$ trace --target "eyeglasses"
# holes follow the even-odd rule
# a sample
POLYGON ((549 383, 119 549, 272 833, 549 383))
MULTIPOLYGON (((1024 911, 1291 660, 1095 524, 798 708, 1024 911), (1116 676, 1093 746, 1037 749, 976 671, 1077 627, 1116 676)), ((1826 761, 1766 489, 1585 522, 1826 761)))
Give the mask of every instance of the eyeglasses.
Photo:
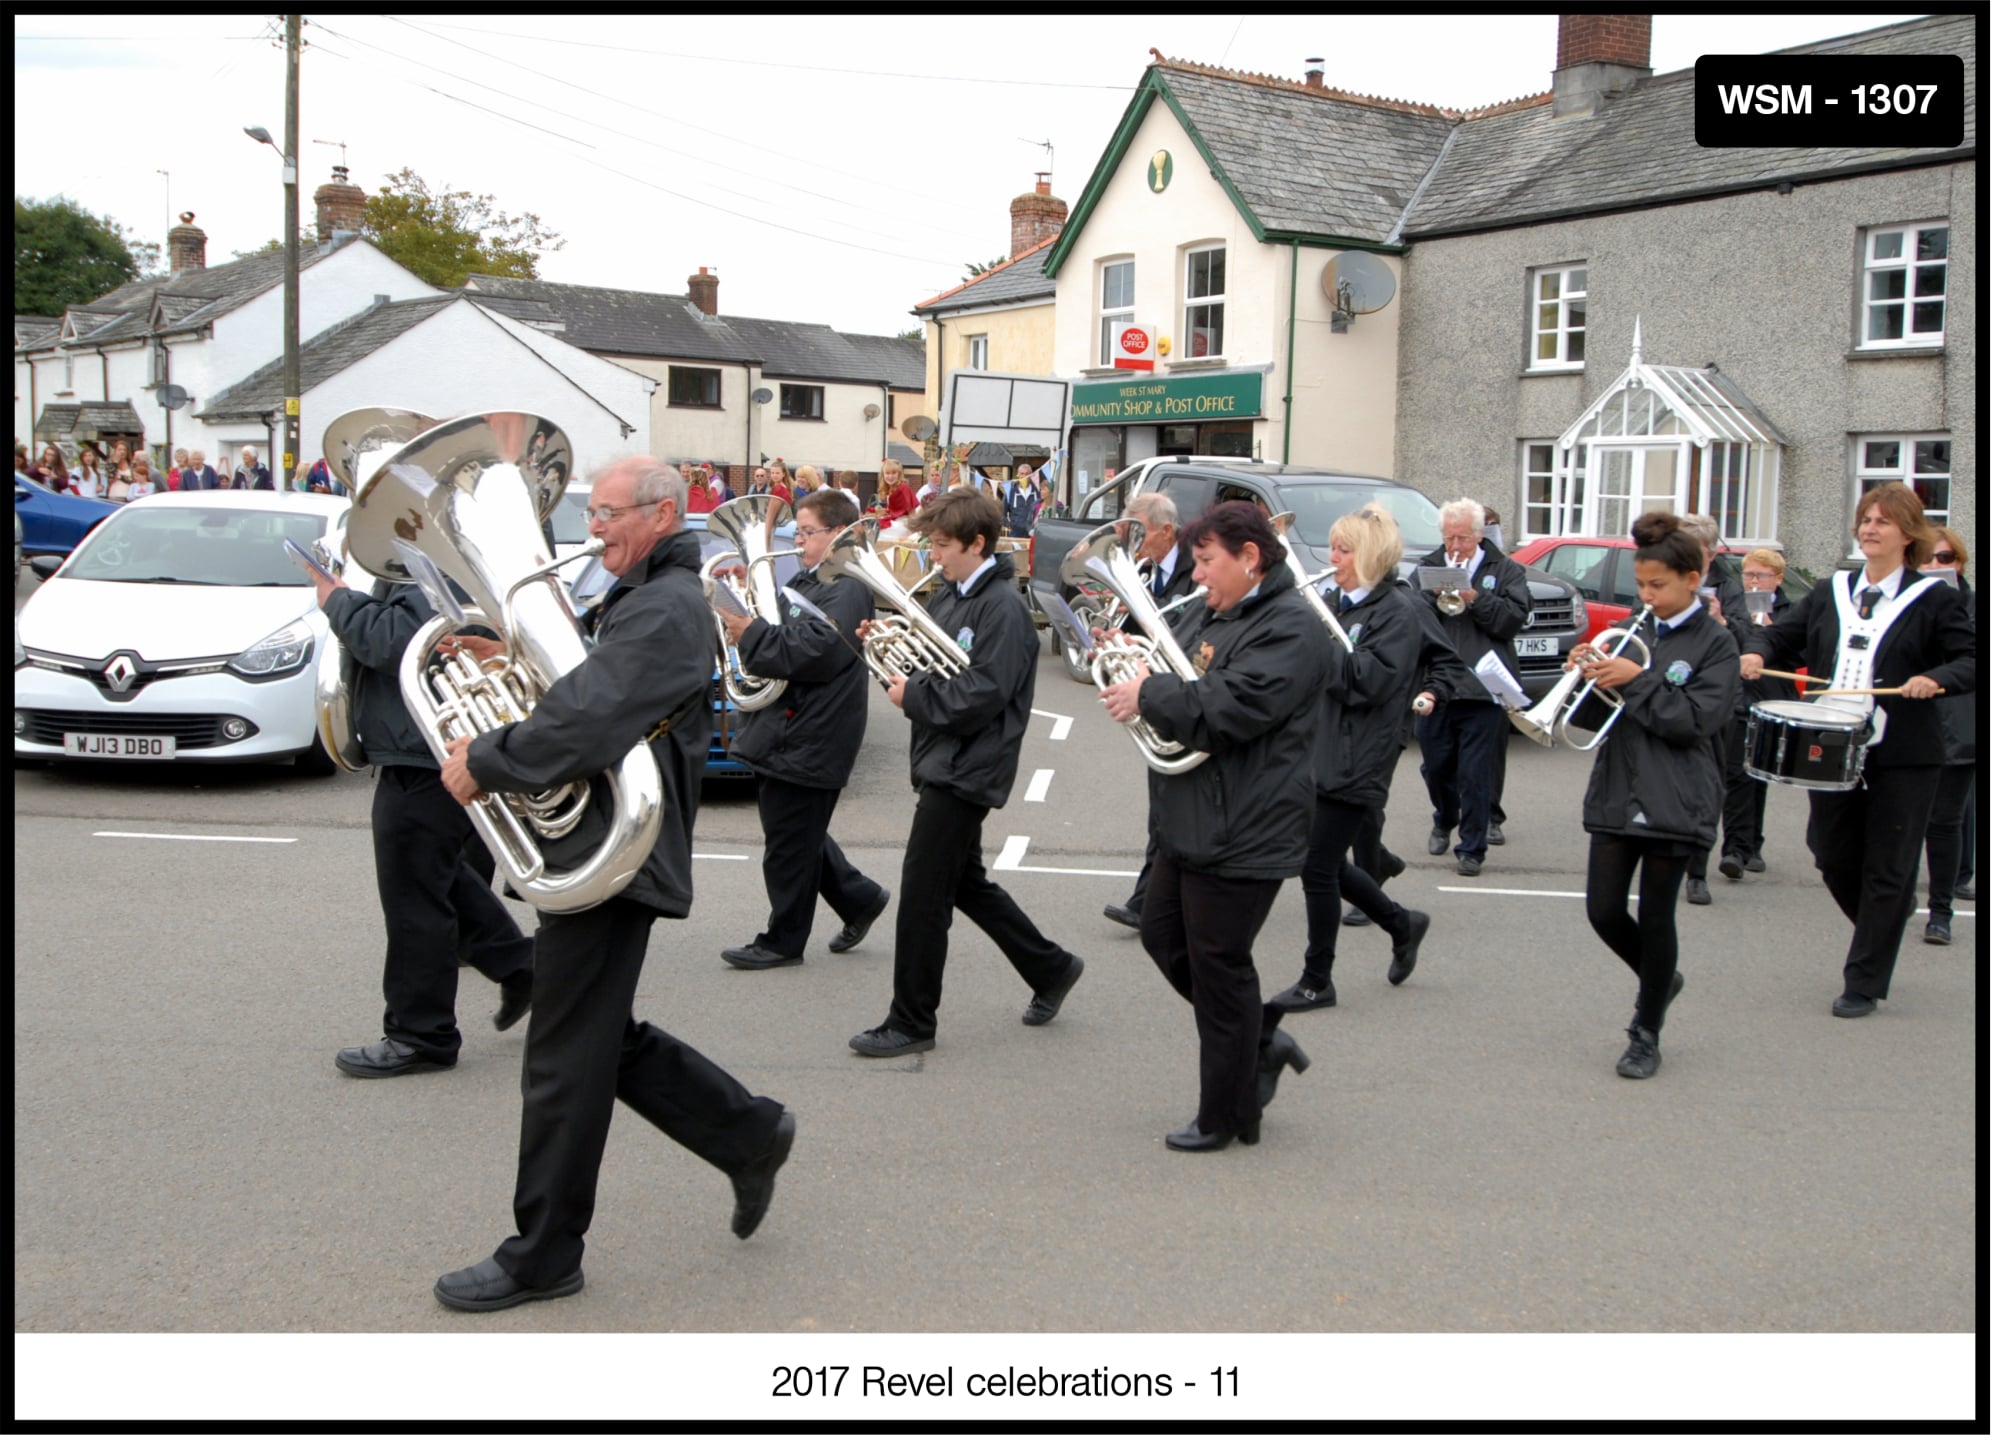
POLYGON ((1955 564, 1958 560, 1955 552, 1951 550, 1942 550, 1932 554, 1933 560, 1936 564, 1945 565, 1955 564))
POLYGON ((798 537, 809 538, 838 531, 833 527, 810 527, 798 524, 795 528, 795 533, 798 537))
POLYGON ((634 510, 654 507, 654 504, 631 504, 629 505, 602 505, 586 509, 585 514, 587 522, 596 522, 608 525, 621 513, 634 510))

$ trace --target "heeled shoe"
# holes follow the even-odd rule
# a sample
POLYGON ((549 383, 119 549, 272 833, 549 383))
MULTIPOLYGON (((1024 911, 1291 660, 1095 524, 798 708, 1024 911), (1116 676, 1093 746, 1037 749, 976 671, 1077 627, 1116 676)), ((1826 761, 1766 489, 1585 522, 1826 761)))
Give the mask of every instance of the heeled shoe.
POLYGON ((1271 1040, 1260 1053, 1257 1088, 1260 1109, 1268 1106, 1274 1097, 1281 1076, 1286 1066, 1300 1075, 1308 1068, 1311 1060, 1289 1033, 1280 1029, 1273 1032, 1271 1040))
POLYGON ((1222 1151, 1235 1140, 1241 1140, 1244 1145, 1256 1145, 1261 1138, 1261 1122, 1254 1122, 1237 1132, 1208 1133, 1201 1130, 1192 1120, 1185 1129, 1167 1134, 1165 1141, 1171 1150, 1193 1152, 1222 1151))

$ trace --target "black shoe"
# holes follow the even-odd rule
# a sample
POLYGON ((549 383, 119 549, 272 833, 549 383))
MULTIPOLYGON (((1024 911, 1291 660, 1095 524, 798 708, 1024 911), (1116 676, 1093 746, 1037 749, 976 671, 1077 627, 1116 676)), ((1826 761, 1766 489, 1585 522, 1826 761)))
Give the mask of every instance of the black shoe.
POLYGON ((1317 988, 1307 984, 1303 979, 1271 999, 1272 1005, 1286 1012, 1296 1012, 1337 1005, 1335 989, 1330 980, 1324 988, 1317 988))
MULTIPOLYGON (((1674 1001, 1681 993, 1685 985, 1685 977, 1683 973, 1676 971, 1670 984, 1669 991, 1662 1011, 1670 1007, 1674 1001)), ((1638 997, 1635 995, 1634 1009, 1636 1014, 1639 1003, 1638 997)))
POLYGON ((1208 1133, 1201 1131, 1195 1123, 1191 1123, 1180 1131, 1170 1133, 1165 1137, 1166 1144, 1171 1150, 1191 1152, 1220 1151, 1239 1139, 1246 1145, 1256 1145, 1261 1138, 1260 1123, 1254 1122, 1240 1132, 1232 1133, 1226 1132, 1208 1133))
POLYGON ((367 1045, 339 1050, 335 1057, 335 1065, 347 1075, 363 1078, 393 1077, 420 1071, 448 1069, 455 1065, 456 1055, 442 1059, 428 1055, 401 1041, 387 1037, 367 1045))
POLYGON ((532 997, 532 973, 526 976, 502 982, 502 1002, 493 1019, 495 1029, 504 1032, 520 1021, 530 1009, 532 997))
POLYGON ((885 1024, 856 1035, 849 1042, 851 1049, 867 1057, 892 1057, 914 1054, 935 1049, 935 1037, 916 1037, 891 1029, 885 1024))
POLYGON ((1831 1011, 1834 1016, 1842 1018, 1857 1018, 1869 1016, 1877 1009, 1877 1000, 1866 996, 1848 993, 1844 993, 1832 1004, 1831 1011))
POLYGON ((584 1277, 580 1267, 568 1276, 547 1287, 532 1287, 522 1284, 506 1272, 494 1258, 490 1257, 477 1264, 439 1277, 433 1292, 441 1303, 457 1310, 478 1312, 501 1310, 530 1301, 554 1299, 576 1294, 584 1288, 584 1277))
POLYGON ((1489 822, 1487 833, 1487 843, 1488 847, 1505 845, 1505 839, 1501 822, 1489 822))
POLYGON ((1629 1042, 1627 1050, 1617 1063, 1616 1070, 1621 1077, 1636 1079, 1650 1078, 1658 1072, 1661 1062, 1657 1033, 1634 1024, 1628 1030, 1629 1042))
POLYGON ((1083 974, 1085 964, 1082 958, 1072 955, 1071 964, 1066 974, 1047 990, 1034 995, 1023 1012, 1021 1020, 1025 1025, 1038 1026, 1048 1023, 1057 1015, 1067 995, 1083 974))
POLYGON ((1689 877, 1686 884, 1686 899, 1692 905, 1712 905, 1712 897, 1704 879, 1689 877))
POLYGON ((1971 882, 1958 885, 1954 889, 1953 894, 1956 899, 1971 902, 1976 902, 1978 896, 1971 882))
POLYGON ((1760 854, 1752 854, 1744 859, 1744 867, 1747 872, 1755 874, 1766 872, 1767 864, 1760 854))
POLYGON ((1483 863, 1482 859, 1469 855, 1460 855, 1457 860, 1456 868, 1458 875, 1468 877, 1475 877, 1481 874, 1483 863))
POLYGON ((1450 841, 1450 834, 1448 830, 1434 825, 1430 832, 1427 844, 1427 850, 1430 856, 1441 856, 1446 852, 1450 841))
POLYGON ((761 948, 753 943, 743 947, 724 949, 721 954, 722 960, 734 967, 746 970, 758 970, 798 965, 803 963, 803 955, 787 956, 761 948))
POLYGON ((1943 918, 1933 916, 1924 929, 1923 939, 1926 944, 1942 946, 1951 945, 1952 939, 1949 915, 1943 918))
POLYGON ((836 954, 848 951, 859 945, 865 938, 872 926, 888 908, 892 893, 884 887, 879 904, 864 917, 845 924, 839 933, 828 942, 828 950, 836 954))
POLYGON ((1260 1108, 1267 1107, 1274 1097, 1283 1070, 1288 1066, 1296 1073, 1302 1074, 1310 1065, 1310 1059, 1289 1034, 1280 1029, 1273 1032, 1271 1039, 1260 1052, 1257 1088, 1260 1108))
POLYGON ((1401 875, 1407 869, 1407 863, 1398 855, 1385 849, 1380 849, 1378 882, 1391 880, 1401 875))
POLYGON ((1122 926, 1136 930, 1140 925, 1140 914, 1125 905, 1107 904, 1103 910, 1103 915, 1109 920, 1122 926))
POLYGON ((1371 920, 1367 914, 1358 907, 1350 905, 1343 914, 1341 921, 1342 925, 1353 927, 1357 927, 1370 925, 1371 920))
POLYGON ((1745 860, 1729 853, 1719 860, 1718 869, 1723 876, 1732 881, 1740 880, 1746 869, 1745 860))
POLYGON ((1429 915, 1422 911, 1408 910, 1408 935, 1405 941, 1392 947, 1392 961, 1388 970, 1388 979, 1391 985, 1401 985, 1413 971, 1417 961, 1419 947, 1431 923, 1429 915))
POLYGON ((788 1158, 796 1132, 796 1118, 789 1110, 781 1115, 767 1150, 731 1178, 736 1198, 730 1228, 738 1238, 747 1239, 760 1224, 772 1200, 776 1173, 788 1158))

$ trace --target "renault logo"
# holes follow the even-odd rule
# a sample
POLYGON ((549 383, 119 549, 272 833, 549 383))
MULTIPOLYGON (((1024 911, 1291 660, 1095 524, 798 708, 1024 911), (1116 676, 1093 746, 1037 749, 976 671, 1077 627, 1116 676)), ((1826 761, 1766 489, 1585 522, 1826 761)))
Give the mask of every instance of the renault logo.
POLYGON ((104 676, 112 692, 122 693, 128 691, 138 674, 138 669, 129 655, 122 653, 114 657, 103 669, 104 676))

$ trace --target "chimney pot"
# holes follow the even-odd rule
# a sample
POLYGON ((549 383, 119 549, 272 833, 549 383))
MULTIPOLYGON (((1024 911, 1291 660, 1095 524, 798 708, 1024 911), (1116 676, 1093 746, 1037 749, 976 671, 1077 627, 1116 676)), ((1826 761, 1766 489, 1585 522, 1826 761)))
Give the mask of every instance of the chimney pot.
POLYGON ((185 272, 198 271, 205 268, 205 232, 194 226, 194 213, 188 210, 180 215, 180 224, 168 232, 167 243, 170 266, 170 277, 176 277, 185 272))
POLYGON ((350 181, 348 168, 343 165, 332 166, 332 179, 314 192, 318 242, 324 244, 332 242, 337 234, 359 232, 362 227, 367 193, 350 181))
POLYGON ((1324 89, 1323 57, 1308 57, 1307 62, 1308 66, 1305 83, 1309 88, 1324 89))
POLYGON ((717 316, 717 298, 719 286, 719 276, 712 274, 707 266, 701 266, 697 274, 689 276, 687 280, 688 298, 701 312, 710 317, 717 316))
POLYGON ((1038 172, 1035 191, 1017 196, 1010 204, 1010 235, 1008 259, 1014 258, 1060 233, 1068 215, 1067 202, 1052 195, 1046 172, 1038 172))

